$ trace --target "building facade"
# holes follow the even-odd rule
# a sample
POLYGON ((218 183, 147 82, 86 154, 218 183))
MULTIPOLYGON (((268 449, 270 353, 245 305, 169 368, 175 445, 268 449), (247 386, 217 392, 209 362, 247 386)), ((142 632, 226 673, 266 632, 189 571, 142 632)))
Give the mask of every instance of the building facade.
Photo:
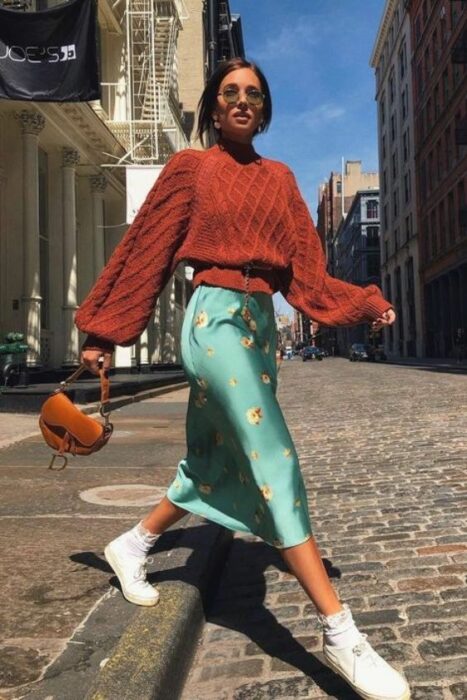
MULTIPOLYGON (((132 0, 117 3, 98 0, 102 99, 88 103, 53 103, 1 100, 0 112, 0 336, 10 331, 23 331, 29 347, 27 363, 31 369, 70 367, 79 363, 80 348, 83 338, 74 324, 75 312, 128 227, 126 167, 149 167, 153 180, 172 153, 189 146, 191 135, 183 109, 183 100, 194 113, 189 89, 201 95, 205 74, 203 0, 191 0, 194 26, 183 50, 184 59, 181 66, 177 46, 191 19, 183 0, 164 1, 132 0), (158 57, 156 61, 140 60, 142 55, 158 57)), ((132 348, 116 347, 115 366, 148 368, 153 363, 180 362, 180 329, 191 288, 182 262, 159 297, 149 326, 132 348)), ((33 11, 59 4, 54 0, 19 0, 12 5, 20 11, 33 11)))
MULTIPOLYGON (((379 192, 377 188, 357 191, 349 211, 342 220, 336 234, 336 240, 335 277, 360 286, 371 284, 381 286, 380 271, 380 219, 379 192)), ((337 333, 338 350, 340 354, 345 354, 351 344, 357 342, 366 343, 370 341, 368 324, 362 324, 358 326, 338 328, 337 333)))
POLYGON ((378 107, 378 129, 381 217, 381 276, 385 295, 394 305, 397 315, 397 323, 384 330, 385 353, 390 357, 419 356, 423 354, 420 288, 419 279, 418 219, 417 214, 414 112, 411 57, 412 47, 410 17, 405 0, 386 0, 370 62, 375 71, 376 83, 376 99, 378 107))
POLYGON ((467 148, 467 6, 460 0, 414 0, 409 3, 412 45, 412 65, 414 76, 415 162, 417 177, 417 206, 419 226, 420 275, 423 319, 424 348, 427 356, 448 358, 466 354, 467 318, 467 211, 466 198, 467 148))

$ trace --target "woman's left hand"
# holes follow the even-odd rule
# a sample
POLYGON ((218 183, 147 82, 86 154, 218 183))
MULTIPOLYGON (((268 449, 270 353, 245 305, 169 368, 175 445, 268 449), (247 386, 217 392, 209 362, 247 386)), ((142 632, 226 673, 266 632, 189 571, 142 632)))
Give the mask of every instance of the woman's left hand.
POLYGON ((377 331, 381 329, 382 327, 391 325, 396 319, 396 315, 394 309, 389 309, 383 313, 381 317, 372 322, 371 326, 372 330, 377 331))

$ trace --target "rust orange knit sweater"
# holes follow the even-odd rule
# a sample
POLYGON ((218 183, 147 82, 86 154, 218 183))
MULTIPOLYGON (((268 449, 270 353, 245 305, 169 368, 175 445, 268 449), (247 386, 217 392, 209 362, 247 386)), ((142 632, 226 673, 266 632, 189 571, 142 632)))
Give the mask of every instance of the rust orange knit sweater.
POLYGON ((126 346, 133 344, 146 327, 158 297, 180 262, 185 261, 195 268, 194 286, 204 283, 244 290, 243 266, 249 262, 268 269, 252 271, 249 290, 270 292, 281 291, 290 304, 321 324, 328 325, 353 325, 374 320, 392 306, 375 285, 361 287, 333 278, 326 273, 324 252, 307 206, 301 195, 292 172, 285 164, 259 156, 251 146, 225 140, 204 151, 187 149, 174 155, 163 169, 135 219, 114 251, 103 271, 76 314, 76 326, 89 335, 82 347, 113 351, 115 344, 126 346))

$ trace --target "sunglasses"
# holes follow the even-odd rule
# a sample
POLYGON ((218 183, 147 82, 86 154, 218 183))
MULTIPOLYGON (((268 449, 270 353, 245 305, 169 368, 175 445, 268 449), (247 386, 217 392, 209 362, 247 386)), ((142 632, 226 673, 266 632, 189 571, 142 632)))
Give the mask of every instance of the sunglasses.
MULTIPOLYGON (((246 91, 246 99, 249 105, 254 106, 259 106, 263 104, 265 97, 263 93, 258 90, 253 88, 246 91)), ((222 95, 225 101, 229 104, 235 104, 239 101, 240 92, 237 88, 231 87, 227 87, 221 92, 217 95, 222 95)))

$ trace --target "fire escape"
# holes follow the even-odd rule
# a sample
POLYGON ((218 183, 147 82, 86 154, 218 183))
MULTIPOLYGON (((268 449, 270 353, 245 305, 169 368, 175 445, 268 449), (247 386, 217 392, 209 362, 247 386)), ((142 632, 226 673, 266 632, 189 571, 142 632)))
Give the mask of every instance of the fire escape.
POLYGON ((108 117, 105 122, 126 149, 126 155, 120 160, 121 164, 153 164, 164 163, 170 154, 189 146, 183 127, 183 118, 178 99, 176 52, 178 33, 182 27, 182 21, 188 17, 182 0, 127 0, 123 20, 126 34, 125 49, 121 80, 116 83, 103 83, 105 110, 108 117))

